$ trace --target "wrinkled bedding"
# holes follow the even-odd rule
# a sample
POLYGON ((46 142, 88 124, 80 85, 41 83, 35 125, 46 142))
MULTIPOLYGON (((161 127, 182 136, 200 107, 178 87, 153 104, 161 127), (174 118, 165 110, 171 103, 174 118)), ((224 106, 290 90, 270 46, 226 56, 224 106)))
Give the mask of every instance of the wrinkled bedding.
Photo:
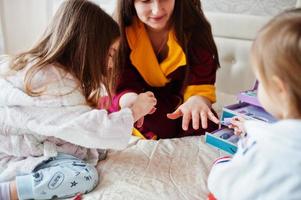
POLYGON ((222 153, 206 144, 203 136, 196 136, 194 137, 189 137, 173 139, 168 139, 156 141, 146 140, 140 140, 133 137, 128 147, 121 151, 116 151, 110 150, 106 160, 102 161, 98 164, 98 169, 100 173, 100 182, 96 189, 92 192, 83 196, 83 200, 129 200, 134 199, 153 200, 158 199, 187 200, 206 199, 208 191, 206 186, 207 184, 207 178, 212 162, 222 153))

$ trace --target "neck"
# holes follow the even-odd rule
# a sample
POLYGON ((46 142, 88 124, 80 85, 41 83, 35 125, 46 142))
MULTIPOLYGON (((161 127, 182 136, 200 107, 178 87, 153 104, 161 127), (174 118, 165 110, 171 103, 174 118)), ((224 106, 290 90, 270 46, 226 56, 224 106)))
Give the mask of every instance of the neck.
POLYGON ((165 28, 160 30, 155 30, 151 28, 146 26, 146 31, 148 35, 152 45, 154 51, 156 55, 159 62, 160 62, 165 58, 167 54, 167 50, 166 46, 168 38, 169 30, 169 28, 165 28))
POLYGON ((283 119, 301 119, 301 114, 297 113, 295 113, 293 114, 287 115, 282 118, 283 119))
POLYGON ((150 27, 146 26, 146 30, 151 40, 156 38, 157 39, 162 39, 167 37, 169 30, 170 29, 166 27, 166 28, 159 30, 154 29, 150 27))
POLYGON ((288 109, 284 112, 281 114, 280 119, 301 119, 301 112, 297 110, 299 109, 295 108, 297 107, 289 106, 289 109, 288 109))

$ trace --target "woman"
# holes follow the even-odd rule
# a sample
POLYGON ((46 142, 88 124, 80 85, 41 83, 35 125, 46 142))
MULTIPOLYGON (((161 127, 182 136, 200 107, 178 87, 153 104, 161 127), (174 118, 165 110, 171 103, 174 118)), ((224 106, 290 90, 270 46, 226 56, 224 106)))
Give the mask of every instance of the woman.
POLYGON ((144 91, 152 91, 157 99, 157 108, 148 115, 138 121, 135 125, 145 138, 169 138, 200 134, 204 134, 205 131, 212 131, 217 128, 218 121, 213 110, 211 108, 211 104, 216 101, 214 82, 215 84, 216 71, 219 65, 217 50, 213 38, 210 25, 203 14, 199 0, 182 1, 180 0, 120 0, 118 6, 118 19, 122 33, 120 54, 125 56, 120 59, 120 65, 124 67, 117 88, 117 93, 113 100, 112 111, 131 106, 138 94, 144 91))

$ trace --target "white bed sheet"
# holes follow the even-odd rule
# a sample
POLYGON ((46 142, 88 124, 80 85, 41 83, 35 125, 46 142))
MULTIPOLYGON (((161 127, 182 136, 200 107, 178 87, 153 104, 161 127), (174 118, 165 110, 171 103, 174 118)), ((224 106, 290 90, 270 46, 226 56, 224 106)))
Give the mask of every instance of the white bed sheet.
POLYGON ((159 199, 166 200, 170 199, 175 200, 179 199, 184 200, 206 199, 208 193, 207 186, 207 177, 214 160, 223 153, 206 144, 203 136, 196 136, 174 139, 168 139, 156 141, 146 140, 139 140, 133 137, 128 147, 121 151, 109 151, 108 155, 106 160, 102 161, 98 164, 98 169, 100 173, 100 182, 96 189, 90 193, 83 196, 83 200, 132 200, 136 199, 151 200, 155 200, 159 199))

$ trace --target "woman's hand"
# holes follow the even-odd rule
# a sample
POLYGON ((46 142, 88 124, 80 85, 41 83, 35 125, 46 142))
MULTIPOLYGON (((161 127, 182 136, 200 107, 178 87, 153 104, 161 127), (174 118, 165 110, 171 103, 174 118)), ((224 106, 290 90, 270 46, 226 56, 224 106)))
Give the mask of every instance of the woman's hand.
POLYGON ((217 124, 219 123, 219 119, 215 116, 211 110, 211 105, 210 101, 206 98, 201 96, 191 96, 186 102, 181 105, 172 113, 167 114, 168 119, 176 119, 182 116, 183 117, 182 122, 182 126, 183 130, 188 130, 189 124, 192 119, 192 125, 193 129, 198 130, 200 127, 200 120, 201 122, 201 127, 205 130, 208 126, 208 122, 207 121, 208 119, 212 121, 217 124))

